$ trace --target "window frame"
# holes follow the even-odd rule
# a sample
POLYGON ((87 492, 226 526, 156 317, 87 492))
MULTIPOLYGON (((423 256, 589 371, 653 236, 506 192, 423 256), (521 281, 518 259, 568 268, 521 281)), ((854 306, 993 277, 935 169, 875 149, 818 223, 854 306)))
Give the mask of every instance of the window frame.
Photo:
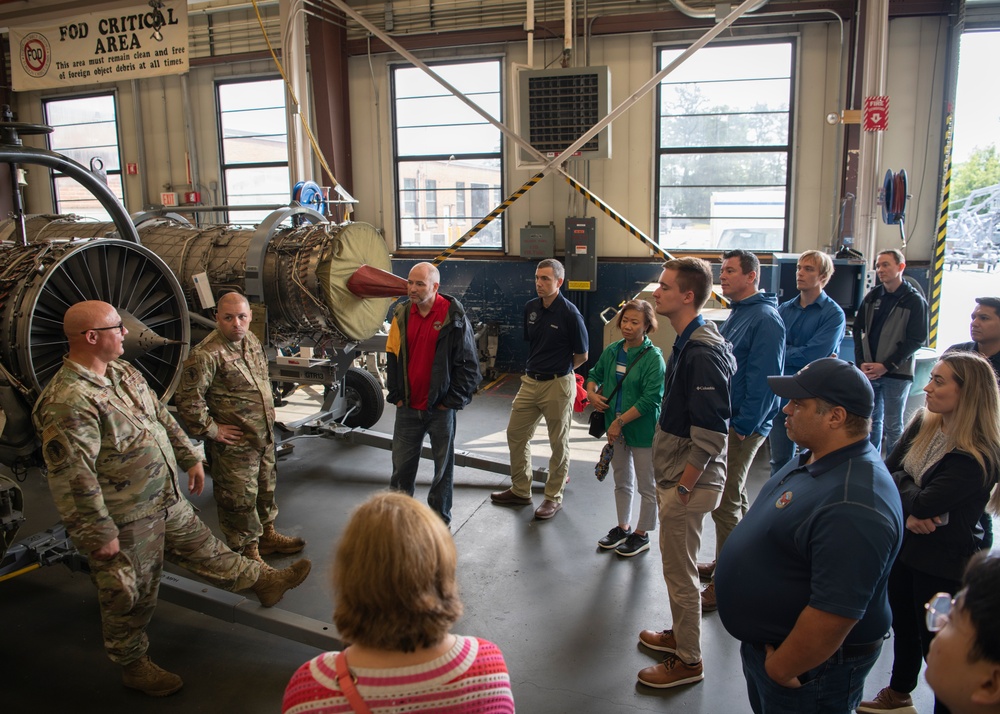
MULTIPOLYGON (((789 51, 787 143, 781 144, 694 145, 681 147, 663 147, 662 82, 658 83, 654 97, 653 115, 654 131, 652 178, 652 208, 651 221, 655 243, 672 253, 716 253, 722 249, 714 245, 704 246, 679 247, 667 242, 661 228, 661 221, 671 218, 660 214, 660 190, 671 185, 660 183, 661 166, 664 156, 744 154, 749 153, 783 153, 785 157, 784 178, 784 208, 781 218, 782 223, 780 247, 746 248, 756 253, 779 253, 787 251, 791 229, 793 201, 793 171, 795 160, 795 131, 796 127, 800 49, 800 37, 796 33, 736 38, 717 42, 707 49, 740 46, 788 45, 789 51)), ((687 45, 671 41, 654 43, 654 65, 659 72, 665 65, 661 57, 664 50, 684 49, 687 45)), ((711 217, 707 216, 708 232, 712 232, 711 217)), ((739 189, 741 184, 733 184, 732 188, 739 189)), ((733 112, 734 116, 750 112, 733 112)), ((745 185, 749 189, 754 185, 745 185)))
MULTIPOLYGON (((426 162, 450 162, 496 160, 499 164, 498 172, 500 185, 483 184, 499 195, 505 195, 506 175, 506 136, 499 130, 499 148, 494 152, 437 153, 400 155, 398 130, 397 97, 397 69, 414 69, 410 63, 390 62, 387 66, 390 89, 390 128, 392 139, 393 202, 395 213, 395 252, 411 254, 437 253, 445 249, 492 210, 492 205, 481 215, 468 217, 450 209, 450 203, 441 201, 441 194, 454 194, 456 207, 460 203, 459 193, 470 211, 472 203, 468 192, 473 176, 454 181, 455 186, 442 186, 440 177, 433 179, 437 200, 431 200, 426 194, 426 189, 416 186, 414 196, 403 205, 403 194, 411 189, 402 186, 401 169, 402 164, 426 162), (427 232, 445 238, 440 244, 403 244, 403 219, 418 219, 426 222, 427 232), (457 234, 448 235, 448 231, 459 220, 468 221, 468 227, 457 234), (437 206, 438 215, 429 215, 428 210, 431 205, 437 206), (415 212, 406 212, 406 206, 415 206, 415 212)), ((502 122, 507 110, 506 106, 508 90, 505 79, 506 73, 504 56, 490 54, 436 59, 425 62, 432 69, 445 65, 495 64, 497 73, 498 121, 502 122)), ((475 245, 463 247, 463 253, 494 256, 506 253, 508 244, 506 216, 501 216, 490 223, 499 222, 500 244, 496 246, 475 245)), ((446 126, 447 122, 425 125, 435 127, 446 126)), ((447 97, 454 98, 450 92, 447 97)))
MULTIPOLYGON (((113 88, 109 90, 95 91, 65 95, 54 95, 40 98, 43 121, 49 125, 48 108, 49 104, 99 97, 110 97, 112 102, 114 117, 115 148, 118 159, 118 169, 109 169, 105 165, 104 169, 106 176, 118 176, 122 192, 118 197, 123 206, 127 206, 127 192, 125 179, 126 173, 123 169, 124 165, 122 154, 122 137, 121 124, 119 118, 119 101, 117 89, 113 88)), ((57 186, 57 179, 62 177, 71 178, 66 174, 50 168, 48 174, 52 209, 55 214, 64 215, 73 212, 60 210, 57 186)), ((52 133, 45 135, 46 146, 49 150, 62 153, 62 150, 52 148, 52 133)), ((101 209, 107 216, 106 220, 110 221, 111 217, 97 201, 101 209)), ((75 126, 72 124, 64 124, 59 126, 75 126)), ((84 165, 86 169, 90 170, 90 165, 84 165)), ((108 188, 114 191, 109 182, 108 188)))
MULTIPOLYGON (((221 181, 219 182, 223 205, 234 208, 229 197, 228 170, 235 170, 284 168, 286 172, 286 182, 287 186, 284 204, 290 203, 292 194, 287 105, 287 93, 281 76, 268 74, 234 77, 213 78, 213 89, 215 97, 215 112, 218 147, 218 157, 221 181), (281 82, 283 100, 281 108, 285 121, 285 161, 269 161, 229 163, 226 159, 222 100, 220 88, 224 86, 270 82, 281 82)), ((227 210, 222 212, 226 222, 242 225, 257 224, 261 219, 253 218, 243 221, 234 221, 231 213, 246 213, 239 210, 227 210)), ((256 111, 269 108, 276 109, 277 107, 261 107, 242 111, 256 111)), ((246 212, 259 212, 259 209, 250 209, 246 212)))

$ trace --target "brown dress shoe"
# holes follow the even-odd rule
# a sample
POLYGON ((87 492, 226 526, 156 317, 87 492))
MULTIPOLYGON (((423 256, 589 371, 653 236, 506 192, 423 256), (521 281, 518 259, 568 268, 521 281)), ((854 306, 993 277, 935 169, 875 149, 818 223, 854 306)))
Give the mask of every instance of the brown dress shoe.
POLYGON ((701 603, 703 612, 711 612, 717 610, 717 603, 714 582, 708 585, 701 593, 701 603))
POLYGON ((712 580, 716 566, 715 560, 707 563, 697 563, 697 571, 700 579, 707 582, 712 580))
POLYGON ((491 493, 491 502, 502 505, 533 505, 532 498, 519 496, 515 494, 510 488, 503 491, 495 492, 491 493))
POLYGON ((879 691, 873 700, 862 701, 856 711, 860 713, 868 713, 891 712, 895 714, 917 714, 910 694, 895 691, 888 686, 879 691))
POLYGON ((668 653, 676 653, 676 640, 672 630, 668 629, 662 631, 644 630, 639 633, 639 640, 641 644, 651 649, 668 653))
POLYGON ((654 688, 668 688, 697 682, 704 679, 703 666, 701 662, 690 665, 684 662, 675 654, 669 654, 661 664, 645 668, 639 672, 638 679, 641 683, 654 688))
POLYGON ((546 520, 551 518, 562 508, 561 503, 545 499, 541 505, 535 510, 535 518, 537 519, 546 520))

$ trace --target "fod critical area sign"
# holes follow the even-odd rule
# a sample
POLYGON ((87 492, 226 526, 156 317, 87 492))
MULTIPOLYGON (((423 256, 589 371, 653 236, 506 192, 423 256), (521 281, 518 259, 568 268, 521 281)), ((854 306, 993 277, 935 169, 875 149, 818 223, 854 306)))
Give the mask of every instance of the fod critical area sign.
POLYGON ((87 85, 188 72, 188 21, 186 0, 164 0, 96 13, 82 14, 43 24, 10 28, 12 82, 14 91, 21 91, 87 85))

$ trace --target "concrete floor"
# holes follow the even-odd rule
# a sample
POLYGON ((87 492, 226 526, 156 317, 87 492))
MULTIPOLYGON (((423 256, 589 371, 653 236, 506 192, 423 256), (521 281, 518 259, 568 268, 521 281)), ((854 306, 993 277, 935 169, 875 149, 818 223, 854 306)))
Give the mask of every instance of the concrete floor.
MULTIPOLYGON (((506 477, 463 468, 456 469, 453 530, 460 557, 459 574, 465 613, 454 631, 496 641, 506 656, 517 706, 522 712, 590 714, 648 711, 676 711, 736 714, 749 712, 737 643, 725 632, 716 614, 708 614, 702 627, 706 681, 670 691, 652 690, 636 683, 635 674, 658 659, 636 643, 640 629, 668 627, 671 622, 655 537, 650 551, 630 559, 599 550, 595 542, 616 523, 611 479, 597 483, 592 470, 601 444, 587 435, 584 415, 576 415, 572 438, 573 458, 564 509, 549 522, 534 521, 532 510, 492 506, 488 493, 506 485, 506 477)), ((55 565, 0 583, 5 711, 199 712, 279 712, 283 689, 295 668, 320 650, 217 619, 161 602, 149 630, 153 660, 185 678, 183 691, 160 701, 122 688, 118 668, 103 655, 95 593, 88 577, 55 565)), ((279 528, 308 538, 305 555, 314 561, 313 573, 303 585, 287 594, 279 608, 328 622, 332 608, 328 564, 333 547, 352 507, 389 482, 390 453, 318 438, 297 440, 293 452, 279 461, 279 528)), ((467 450, 506 458, 505 425, 518 378, 510 377, 480 393, 458 419, 458 445, 467 450)), ((49 527, 58 519, 42 477, 34 472, 24 484, 27 520, 20 532, 21 537, 49 527)), ((887 683, 892 649, 887 646, 865 689, 870 696, 887 683)), ((217 527, 214 504, 208 490, 193 500, 210 526, 217 527)), ((760 453, 750 477, 752 497, 767 476, 766 452, 760 453)), ((931 712, 931 693, 923 681, 914 696, 919 711, 931 712)), ((425 498, 432 468, 425 461, 418 478, 417 498, 425 498)), ((536 438, 535 466, 548 463, 543 427, 536 438)), ((705 528, 704 557, 714 552, 714 532, 710 519, 705 528)), ((392 432, 393 409, 388 406, 375 431, 392 432)), ((318 398, 310 389, 302 389, 293 401, 318 398)))

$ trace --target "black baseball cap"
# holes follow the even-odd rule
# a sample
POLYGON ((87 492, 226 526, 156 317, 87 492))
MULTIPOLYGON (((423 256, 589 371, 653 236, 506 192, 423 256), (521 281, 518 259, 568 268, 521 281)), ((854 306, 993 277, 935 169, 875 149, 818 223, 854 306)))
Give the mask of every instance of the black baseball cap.
POLYGON ((799 399, 818 398, 837 406, 843 407, 847 412, 866 418, 870 418, 874 408, 874 393, 869 380, 853 363, 834 358, 821 358, 810 363, 791 376, 767 376, 768 383, 774 393, 784 399, 799 399))

